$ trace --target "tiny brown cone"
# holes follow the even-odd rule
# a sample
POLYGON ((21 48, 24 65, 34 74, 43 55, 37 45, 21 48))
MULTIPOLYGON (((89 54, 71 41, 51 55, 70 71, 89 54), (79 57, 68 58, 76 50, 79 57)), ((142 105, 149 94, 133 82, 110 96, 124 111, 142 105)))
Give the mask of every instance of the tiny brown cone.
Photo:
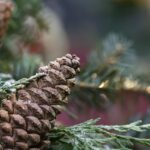
POLYGON ((2 40, 3 36, 4 36, 7 29, 9 19, 10 19, 12 12, 13 7, 13 3, 9 0, 0 0, 0 42, 2 40))
POLYGON ((25 88, 18 90, 16 94, 12 99, 3 101, 0 111, 0 140, 1 142, 0 149, 11 150, 11 149, 16 150, 39 150, 46 149, 51 142, 47 140, 46 135, 55 125, 55 121, 56 117, 61 111, 62 107, 67 101, 67 97, 70 93, 70 88, 74 83, 74 78, 76 74, 79 70, 79 58, 74 55, 68 54, 64 57, 56 59, 56 61, 50 62, 48 66, 41 67, 38 71, 45 73, 45 75, 35 80, 28 84, 25 88))

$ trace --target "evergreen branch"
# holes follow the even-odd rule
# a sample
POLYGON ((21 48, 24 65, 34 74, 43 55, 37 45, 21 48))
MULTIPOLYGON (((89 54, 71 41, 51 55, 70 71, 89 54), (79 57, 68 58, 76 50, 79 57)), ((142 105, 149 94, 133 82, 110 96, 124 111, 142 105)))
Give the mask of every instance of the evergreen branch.
POLYGON ((114 100, 115 94, 121 93, 119 92, 123 90, 126 91, 138 92, 148 95, 146 94, 150 95, 150 87, 148 83, 141 82, 133 73, 134 64, 133 61, 135 60, 135 56, 134 52, 132 48, 132 43, 121 36, 115 35, 111 35, 102 42, 102 46, 100 50, 100 48, 96 51, 92 51, 88 64, 81 72, 78 78, 78 83, 77 81, 76 87, 72 93, 72 95, 76 101, 75 101, 78 107, 82 106, 78 104, 80 104, 85 102, 89 104, 91 106, 98 106, 102 108, 106 108, 106 106, 103 102, 105 101, 108 104, 109 99, 114 100), (82 99, 82 102, 78 100, 82 99), (105 95, 105 98, 104 96, 100 95, 105 95))
POLYGON ((122 81, 117 84, 116 82, 115 87, 111 88, 111 85, 109 85, 109 80, 107 80, 104 82, 100 83, 100 85, 99 85, 92 83, 84 82, 80 81, 76 83, 77 88, 84 89, 82 90, 86 89, 93 90, 97 90, 101 92, 106 92, 111 91, 128 90, 132 91, 141 92, 148 94, 150 94, 150 86, 138 83, 138 81, 134 80, 132 80, 126 77, 127 78, 123 78, 122 81))
POLYGON ((82 82, 82 80, 80 83, 80 81, 76 83, 76 87, 78 88, 87 89, 91 89, 103 91, 107 90, 109 88, 101 88, 95 84, 91 83, 91 84, 86 82, 82 82))
POLYGON ((40 66, 41 66, 42 62, 41 57, 37 55, 29 54, 29 53, 25 51, 23 52, 22 52, 21 56, 20 56, 15 60, 13 60, 15 61, 11 63, 12 66, 11 73, 14 79, 17 80, 24 78, 27 78, 35 74, 36 74, 37 71, 40 66))
POLYGON ((12 84, 13 85, 7 86, 7 85, 3 87, 5 89, 3 90, 8 90, 12 88, 18 89, 23 87, 28 84, 32 81, 45 75, 45 73, 37 73, 36 75, 32 76, 29 78, 23 78, 19 80, 12 84))
POLYGON ((56 150, 67 150, 107 150, 111 149, 112 150, 131 150, 135 142, 136 143, 143 144, 149 146, 150 146, 150 139, 138 138, 126 135, 124 134, 127 133, 133 130, 137 132, 143 132, 149 130, 150 130, 150 124, 145 125, 141 125, 142 121, 138 121, 127 125, 118 125, 110 126, 100 125, 96 125, 96 123, 100 120, 98 119, 94 120, 90 120, 84 123, 69 127, 64 127, 53 129, 48 135, 49 138, 53 143, 49 150, 51 150, 55 149, 56 150))
POLYGON ((113 52, 115 53, 113 53, 109 56, 108 57, 108 58, 104 60, 104 61, 91 71, 89 75, 94 74, 95 73, 100 74, 106 70, 109 69, 110 66, 117 64, 120 58, 124 53, 124 50, 121 46, 120 49, 117 49, 113 52))
POLYGON ((22 88, 28 84, 29 83, 35 80, 36 79, 41 77, 45 75, 44 73, 37 73, 36 75, 32 76, 29 78, 23 78, 17 81, 13 81, 12 83, 8 81, 9 82, 5 81, 0 81, 0 96, 1 96, 0 98, 2 99, 7 97, 10 93, 14 92, 18 89, 22 88))

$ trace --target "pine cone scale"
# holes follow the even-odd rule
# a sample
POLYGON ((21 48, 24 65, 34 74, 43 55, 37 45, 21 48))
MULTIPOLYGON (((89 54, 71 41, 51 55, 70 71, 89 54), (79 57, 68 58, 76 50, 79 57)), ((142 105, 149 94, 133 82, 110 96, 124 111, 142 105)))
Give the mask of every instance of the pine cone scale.
POLYGON ((22 150, 35 149, 33 150, 39 149, 41 150, 46 148, 50 143, 50 141, 46 140, 46 133, 50 131, 55 125, 55 121, 56 117, 63 109, 65 103, 67 103, 67 97, 70 93, 70 89, 74 82, 74 77, 77 73, 79 69, 79 61, 77 57, 73 55, 68 54, 64 57, 60 58, 53 62, 50 62, 48 66, 42 67, 38 70, 46 74, 40 78, 36 79, 32 81, 26 86, 22 89, 19 89, 16 94, 16 97, 10 100, 4 100, 1 107, 0 112, 0 131, 1 141, 2 141, 1 145, 3 149, 11 149, 22 150))

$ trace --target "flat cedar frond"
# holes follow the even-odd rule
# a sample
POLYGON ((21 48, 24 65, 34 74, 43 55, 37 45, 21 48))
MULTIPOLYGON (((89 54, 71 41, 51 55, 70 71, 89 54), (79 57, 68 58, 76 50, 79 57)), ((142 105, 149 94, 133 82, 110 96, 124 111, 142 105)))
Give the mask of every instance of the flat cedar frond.
POLYGON ((150 139, 138 138, 127 135, 124 134, 129 132, 130 131, 143 132, 149 130, 150 130, 150 124, 144 125, 141 124, 141 120, 127 125, 113 125, 115 126, 96 125, 98 119, 96 120, 90 120, 84 123, 69 127, 65 127, 53 129, 48 135, 49 139, 53 141, 53 147, 50 147, 50 150, 60 150, 60 146, 62 150, 132 150, 132 146, 136 143, 144 144, 145 145, 150 146, 150 139))

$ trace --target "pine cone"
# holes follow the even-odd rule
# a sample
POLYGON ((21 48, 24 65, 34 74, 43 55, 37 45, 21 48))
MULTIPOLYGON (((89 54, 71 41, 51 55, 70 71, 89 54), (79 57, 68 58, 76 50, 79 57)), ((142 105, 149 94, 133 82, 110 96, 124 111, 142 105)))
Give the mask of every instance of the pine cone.
POLYGON ((48 66, 42 67, 39 70, 39 72, 43 72, 45 75, 35 80, 28 84, 25 88, 18 90, 16 94, 13 98, 6 100, 2 101, 2 106, 0 110, 0 140, 1 142, 0 149, 11 150, 9 149, 22 150, 38 150, 45 149, 51 142, 47 140, 46 135, 55 125, 55 121, 56 117, 61 111, 63 105, 67 103, 67 97, 70 92, 70 88, 74 83, 74 77, 79 70, 79 58, 74 55, 68 54, 64 57, 56 59, 56 61, 50 62, 48 66))
POLYGON ((12 10, 13 6, 11 1, 5 0, 0 0, 0 40, 1 40, 5 33, 7 28, 8 22, 11 16, 12 12, 12 10))

